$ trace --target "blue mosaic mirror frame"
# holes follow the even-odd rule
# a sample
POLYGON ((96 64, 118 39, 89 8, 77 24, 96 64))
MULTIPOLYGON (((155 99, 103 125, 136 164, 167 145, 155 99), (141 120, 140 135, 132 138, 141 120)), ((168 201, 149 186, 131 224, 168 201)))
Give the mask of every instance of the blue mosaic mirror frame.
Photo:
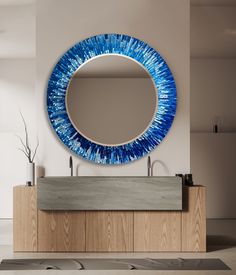
POLYGON ((87 160, 101 164, 124 164, 139 159, 149 153, 158 146, 164 138, 171 126, 175 116, 177 99, 175 82, 172 74, 168 66, 160 54, 144 42, 136 38, 127 35, 117 34, 101 34, 86 39, 76 44, 63 55, 55 66, 49 79, 47 93, 47 108, 50 121, 54 129, 58 136, 65 145, 76 154, 87 160), (115 146, 104 146, 93 142, 87 139, 78 132, 74 127, 68 116, 65 103, 67 88, 70 81, 74 74, 83 63, 96 56, 105 54, 116 54, 128 57, 133 59, 140 63, 148 72, 152 78, 156 88, 158 100, 158 107, 155 116, 148 129, 140 136, 136 139, 126 144, 115 146))

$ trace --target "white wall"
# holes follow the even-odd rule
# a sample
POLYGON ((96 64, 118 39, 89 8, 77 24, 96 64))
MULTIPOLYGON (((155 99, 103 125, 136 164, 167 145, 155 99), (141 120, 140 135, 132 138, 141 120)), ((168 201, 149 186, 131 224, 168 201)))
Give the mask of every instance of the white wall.
MULTIPOLYGON (((37 4, 37 77, 36 82, 38 127, 40 136, 40 149, 37 157, 38 165, 45 166, 45 175, 69 175, 68 162, 70 153, 58 139, 53 132, 48 121, 45 104, 47 82, 53 67, 61 55, 75 43, 90 36, 102 33, 122 33, 134 36, 146 42, 159 51, 169 65, 175 78, 179 100, 176 118, 170 131, 165 139, 151 155, 153 160, 160 158, 168 168, 156 167, 154 174, 165 175, 172 175, 176 173, 189 173, 190 159, 190 144, 189 105, 189 60, 189 0, 183 0, 118 0, 102 0, 98 1, 90 0, 39 0, 37 4)), ((79 166, 79 175, 146 175, 146 158, 123 166, 99 166, 85 161, 80 158, 76 158, 76 162, 79 166)))
POLYGON ((15 134, 17 134, 23 137, 24 136, 23 125, 20 117, 19 110, 21 110, 29 126, 29 132, 31 137, 32 143, 34 142, 36 129, 35 124, 35 108, 36 104, 35 99, 35 59, 0 59, 0 218, 8 218, 12 217, 12 194, 14 185, 25 184, 26 160, 25 156, 16 148, 20 147, 20 143, 15 134))
POLYGON ((195 59, 191 59, 191 132, 212 132, 214 121, 217 121, 219 125, 219 130, 223 132, 236 132, 236 107, 235 109, 236 95, 235 89, 236 85, 236 79, 235 75, 236 71, 236 58, 225 58, 216 59, 199 58, 195 59))
POLYGON ((0 54, 0 58, 6 58, 10 59, 15 58, 34 58, 35 56, 35 7, 34 3, 26 3, 21 5, 20 0, 16 0, 14 5, 2 5, 2 1, 0 1, 0 27, 1 33, 0 54))

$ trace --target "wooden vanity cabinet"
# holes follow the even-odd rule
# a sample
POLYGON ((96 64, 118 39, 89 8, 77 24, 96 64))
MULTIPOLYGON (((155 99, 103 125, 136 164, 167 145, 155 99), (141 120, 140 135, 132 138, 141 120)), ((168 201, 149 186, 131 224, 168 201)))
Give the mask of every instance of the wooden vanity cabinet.
POLYGON ((165 251, 181 251, 181 212, 177 211, 142 211, 138 212, 134 212, 134 252, 146 252, 150 251, 154 252, 165 251))
POLYGON ((196 186, 192 187, 185 187, 183 190, 184 206, 184 210, 182 213, 182 251, 187 252, 202 252, 206 251, 206 188, 202 186, 196 186))
POLYGON ((19 186, 15 186, 13 193, 13 243, 14 251, 37 251, 37 228, 38 230, 37 221, 37 208, 36 191, 36 187, 19 186))
POLYGON ((85 211, 42 211, 38 210, 38 251, 43 252, 85 252, 85 211))
POLYGON ((110 252, 114 251, 117 252, 133 252, 133 247, 134 243, 133 232, 134 227, 133 220, 133 211, 86 211, 86 252, 110 252))
POLYGON ((183 191, 184 202, 184 207, 183 211, 42 211, 37 209, 36 191, 36 187, 14 186, 14 193, 13 219, 14 245, 14 251, 57 252, 152 252, 171 251, 201 252, 206 251, 206 224, 205 201, 205 187, 201 186, 185 187, 183 191))

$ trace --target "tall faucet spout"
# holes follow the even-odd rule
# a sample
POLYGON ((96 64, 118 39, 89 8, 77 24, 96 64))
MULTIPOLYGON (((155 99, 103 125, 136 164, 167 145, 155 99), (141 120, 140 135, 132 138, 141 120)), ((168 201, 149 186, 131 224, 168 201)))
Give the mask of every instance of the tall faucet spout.
POLYGON ((71 170, 71 176, 73 176, 73 161, 72 156, 70 156, 69 161, 69 167, 71 170))
POLYGON ((148 156, 147 165, 147 174, 149 178, 151 175, 151 160, 150 156, 148 156))

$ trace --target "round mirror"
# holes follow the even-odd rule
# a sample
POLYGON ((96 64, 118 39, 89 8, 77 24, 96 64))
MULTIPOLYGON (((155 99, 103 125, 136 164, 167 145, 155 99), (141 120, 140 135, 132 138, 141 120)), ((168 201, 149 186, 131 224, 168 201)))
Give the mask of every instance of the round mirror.
POLYGON ((74 74, 69 84, 66 95, 66 106, 68 115, 73 125, 79 133, 89 140, 98 144, 112 146, 116 146, 128 143, 136 139, 144 133, 149 127, 157 111, 157 92, 152 79, 148 73, 141 64, 130 58, 116 54, 108 54, 95 57, 84 63, 74 74))
POLYGON ((47 92, 47 109, 50 121, 54 130, 62 142, 77 155, 87 160, 102 164, 124 164, 141 158, 156 148, 164 138, 171 126, 175 116, 177 99, 175 82, 172 74, 165 61, 157 51, 144 42, 134 37, 122 34, 101 34, 84 39, 77 43, 64 53, 55 66, 49 78, 47 92))

